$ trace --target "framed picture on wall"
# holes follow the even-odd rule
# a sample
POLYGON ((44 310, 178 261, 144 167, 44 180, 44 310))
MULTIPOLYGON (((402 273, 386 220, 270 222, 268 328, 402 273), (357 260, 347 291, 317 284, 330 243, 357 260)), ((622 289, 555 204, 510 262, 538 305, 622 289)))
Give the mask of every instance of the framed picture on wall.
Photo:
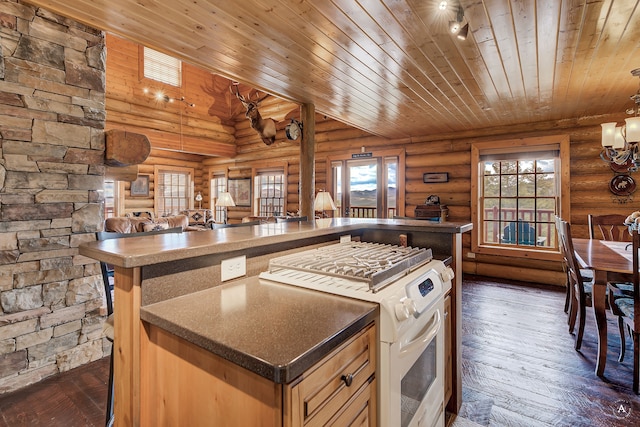
POLYGON ((130 192, 131 196, 140 197, 149 197, 149 175, 138 175, 137 179, 131 182, 130 188, 130 192))
POLYGON ((228 190, 237 206, 242 206, 251 207, 251 178, 242 178, 240 179, 228 179, 228 190))

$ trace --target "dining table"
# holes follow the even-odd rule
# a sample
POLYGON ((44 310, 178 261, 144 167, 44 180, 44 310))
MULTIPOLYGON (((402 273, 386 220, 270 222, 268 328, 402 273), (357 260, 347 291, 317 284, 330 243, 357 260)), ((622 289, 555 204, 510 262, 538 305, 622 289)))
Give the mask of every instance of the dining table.
POLYGON ((629 242, 611 241, 582 238, 573 238, 572 240, 577 258, 582 268, 594 270, 594 281, 592 293, 592 306, 597 328, 598 346, 595 372, 599 377, 603 377, 606 364, 607 347, 606 292, 608 280, 620 280, 621 275, 631 275, 633 270, 631 246, 629 242))

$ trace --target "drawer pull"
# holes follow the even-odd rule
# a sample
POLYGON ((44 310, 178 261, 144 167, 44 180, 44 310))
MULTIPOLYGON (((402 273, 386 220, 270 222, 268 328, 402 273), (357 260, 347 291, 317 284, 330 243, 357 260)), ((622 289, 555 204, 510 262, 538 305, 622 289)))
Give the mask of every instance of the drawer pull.
POLYGON ((354 376, 352 376, 354 375, 350 373, 348 374, 342 375, 341 378, 344 382, 347 387, 348 387, 352 384, 354 376))

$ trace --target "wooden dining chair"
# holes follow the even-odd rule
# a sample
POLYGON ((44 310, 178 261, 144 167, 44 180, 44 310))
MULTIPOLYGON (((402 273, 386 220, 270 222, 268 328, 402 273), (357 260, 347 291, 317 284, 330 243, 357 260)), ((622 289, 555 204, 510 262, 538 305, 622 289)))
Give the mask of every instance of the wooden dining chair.
POLYGON ((596 215, 589 214, 588 216, 589 234, 591 239, 595 239, 613 241, 629 241, 631 240, 630 236, 624 223, 626 219, 625 215, 618 214, 596 215))
POLYGON ((566 254, 564 247, 562 243, 563 239, 563 228, 562 221, 561 217, 555 215, 555 225, 558 238, 558 245, 560 252, 562 256, 562 267, 566 277, 565 288, 566 291, 564 307, 564 312, 568 314, 571 300, 571 290, 570 277, 568 271, 568 262, 566 254))
POLYGON ((633 230, 631 234, 632 242, 632 263, 633 269, 632 282, 610 282, 607 284, 608 292, 608 299, 611 312, 618 318, 621 345, 619 361, 624 361, 626 343, 624 330, 626 325, 631 334, 633 342, 633 392, 639 394, 640 334, 640 274, 639 270, 640 266, 639 256, 640 244, 640 236, 637 230, 633 230), (628 285, 632 285, 632 292, 629 292, 628 285), (635 312, 639 313, 638 317, 635 316, 635 312))
MULTIPOLYGON (((565 228, 563 224, 563 220, 560 216, 555 216, 555 224, 558 237, 558 244, 562 257, 562 266, 566 276, 566 291, 564 308, 564 312, 569 314, 568 323, 570 326, 570 333, 573 333, 573 325, 575 325, 575 317, 576 311, 570 312, 571 304, 574 300, 573 295, 573 291, 575 286, 572 282, 572 278, 569 272, 569 261, 567 257, 568 255, 563 243, 565 238, 564 233, 565 228)), ((588 269, 579 269, 579 273, 582 279, 583 283, 587 283, 591 286, 594 279, 594 274, 592 270, 588 269)))
POLYGON ((586 313, 586 308, 592 306, 592 282, 586 282, 580 271, 580 265, 576 256, 572 241, 571 226, 567 221, 561 220, 558 226, 559 234, 562 241, 561 243, 567 265, 568 283, 570 287, 569 320, 569 332, 573 333, 577 320, 578 328, 576 334, 575 349, 580 350, 584 333, 586 313))

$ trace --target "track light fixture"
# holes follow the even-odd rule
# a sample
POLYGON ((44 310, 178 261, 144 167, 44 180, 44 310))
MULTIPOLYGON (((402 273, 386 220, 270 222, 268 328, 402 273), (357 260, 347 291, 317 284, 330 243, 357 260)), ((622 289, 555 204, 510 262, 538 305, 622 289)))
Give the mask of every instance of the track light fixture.
POLYGON ((464 19, 464 12, 462 6, 458 5, 456 16, 456 20, 449 21, 449 31, 453 34, 457 35, 460 40, 466 40, 468 32, 468 23, 463 26, 462 24, 464 19))
POLYGON ((461 29, 460 29, 457 35, 457 38, 461 40, 466 40, 466 39, 468 32, 469 26, 467 22, 461 29))

